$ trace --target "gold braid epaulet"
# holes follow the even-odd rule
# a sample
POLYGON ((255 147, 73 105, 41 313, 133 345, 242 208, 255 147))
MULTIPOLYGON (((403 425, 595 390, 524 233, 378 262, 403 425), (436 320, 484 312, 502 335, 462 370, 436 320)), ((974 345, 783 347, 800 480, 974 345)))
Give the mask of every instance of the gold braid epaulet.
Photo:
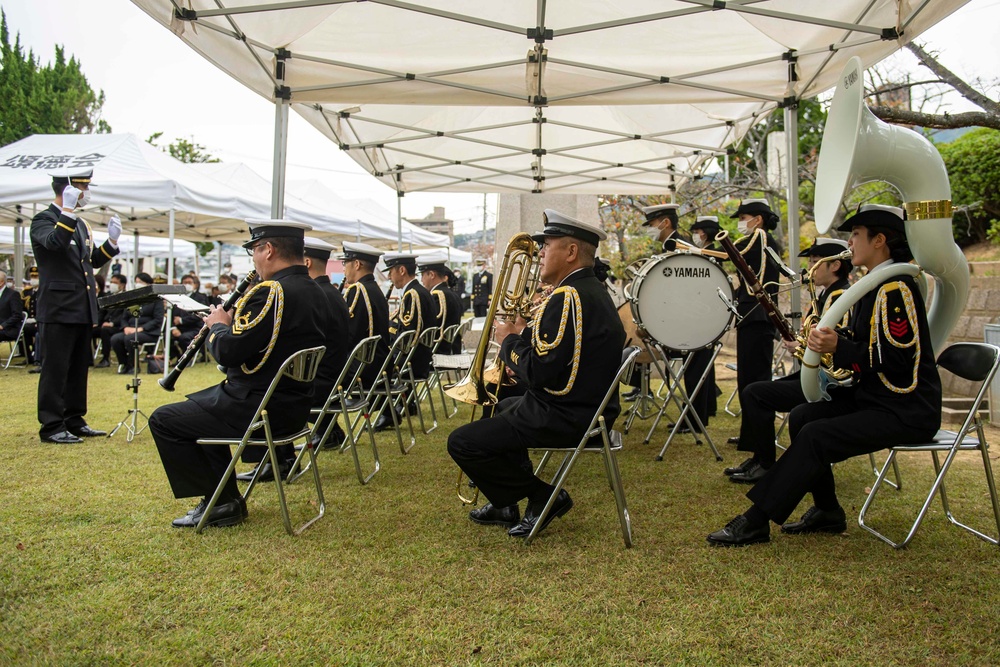
POLYGON ((767 242, 766 233, 762 228, 758 227, 754 232, 749 242, 743 249, 739 250, 740 254, 745 256, 750 249, 759 241, 762 245, 761 250, 761 260, 760 267, 756 271, 759 280, 763 281, 764 270, 766 263, 766 250, 767 242))
MULTIPOLYGON (((843 295, 847 291, 844 289, 840 289, 830 292, 825 301, 824 309, 833 304, 836 299, 843 295)), ((845 329, 849 327, 850 321, 851 309, 848 309, 844 314, 840 321, 836 326, 842 329, 845 329)))
POLYGON ((363 296, 368 316, 368 337, 374 336, 374 325, 372 308, 369 295, 367 291, 359 281, 348 286, 348 300, 350 297, 350 291, 355 291, 354 299, 348 303, 350 317, 354 318, 355 309, 359 299, 363 296))
POLYGON ((408 327, 416 316, 416 330, 419 332, 423 330, 422 317, 419 295, 415 290, 411 289, 404 292, 400 305, 398 313, 399 320, 402 325, 408 327), (411 304, 409 310, 406 303, 408 296, 411 304))
POLYGON ((559 327, 554 341, 550 343, 541 340, 539 332, 540 326, 532 328, 532 342, 536 353, 540 356, 545 356, 551 350, 559 346, 564 336, 567 323, 571 314, 573 315, 574 330, 574 343, 571 373, 566 386, 561 390, 544 389, 549 393, 556 396, 566 395, 570 392, 574 384, 579 368, 583 333, 582 328, 582 306, 578 291, 567 285, 556 289, 549 295, 541 305, 536 319, 540 323, 545 309, 555 294, 564 294, 563 305, 559 327))
POLYGON ((438 338, 440 341, 443 337, 443 332, 445 328, 445 322, 447 315, 447 301, 443 290, 434 290, 432 293, 437 296, 439 304, 440 332, 438 338))
POLYGON ((245 374, 252 374, 260 370, 270 357, 276 343, 281 323, 283 311, 283 289, 280 283, 273 281, 264 281, 252 287, 238 300, 235 308, 232 329, 234 335, 238 335, 255 327, 262 321, 273 307, 274 312, 272 332, 261 360, 252 370, 245 363, 240 367, 245 374), (252 320, 249 314, 244 314, 243 310, 252 296, 258 291, 266 287, 268 291, 267 299, 259 312, 252 320))
POLYGON ((912 293, 908 286, 902 281, 884 284, 877 295, 872 314, 869 342, 869 364, 873 362, 873 348, 877 349, 880 363, 882 359, 882 340, 879 334, 880 328, 891 346, 902 349, 914 347, 913 367, 911 384, 905 388, 898 387, 889 382, 883 373, 879 372, 878 377, 886 388, 895 393, 908 394, 916 389, 921 352, 918 320, 912 293), (888 292, 899 290, 905 307, 907 320, 912 337, 909 343, 900 343, 892 333, 888 313, 888 292))

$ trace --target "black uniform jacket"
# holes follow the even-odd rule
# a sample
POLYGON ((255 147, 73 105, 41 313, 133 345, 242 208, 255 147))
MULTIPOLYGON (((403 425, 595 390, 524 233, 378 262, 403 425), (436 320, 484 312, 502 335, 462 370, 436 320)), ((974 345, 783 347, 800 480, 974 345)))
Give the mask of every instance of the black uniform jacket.
POLYGON ((27 312, 29 318, 37 318, 37 299, 36 288, 32 286, 28 286, 23 289, 21 293, 21 298, 24 311, 27 312))
POLYGON ((15 332, 19 331, 23 321, 23 314, 24 310, 20 294, 11 288, 6 286, 0 285, 0 325, 6 331, 11 331, 15 332))
POLYGON ((140 308, 138 318, 138 324, 136 324, 136 319, 127 308, 120 311, 121 315, 118 324, 121 328, 128 327, 138 327, 143 329, 143 333, 157 335, 162 328, 165 309, 163 301, 158 299, 144 304, 140 308))
MULTIPOLYGON (((435 286, 431 291, 438 319, 443 332, 445 328, 461 323, 463 310, 460 296, 454 291, 448 287, 445 281, 435 286)), ((450 347, 443 344, 438 351, 443 354, 459 354, 462 350, 462 341, 457 335, 450 347)))
POLYGON ((841 335, 834 356, 834 366, 854 370, 854 392, 859 408, 886 409, 908 424, 925 429, 932 435, 940 426, 942 391, 933 353, 923 300, 912 277, 904 276, 890 279, 868 293, 855 305, 849 335, 841 335))
MULTIPOLYGON (((173 308, 173 317, 180 318, 180 324, 174 325, 182 333, 194 331, 195 332, 200 331, 204 324, 203 318, 207 311, 190 312, 179 308, 173 308)), ((187 294, 191 299, 203 305, 210 305, 210 297, 200 292, 195 291, 187 294)))
POLYGON ((669 251, 667 245, 669 241, 682 241, 689 244, 691 243, 691 239, 686 235, 681 233, 677 230, 675 230, 663 241, 663 251, 669 251))
POLYGON ((314 306, 319 308, 329 304, 330 315, 332 319, 332 326, 325 331, 327 349, 319 367, 316 380, 318 392, 314 398, 317 404, 324 402, 346 363, 356 343, 352 343, 349 323, 350 317, 347 304, 341 292, 331 282, 329 276, 323 275, 316 278, 315 282, 319 285, 326 299, 325 304, 318 303, 314 306))
POLYGON ((380 340, 377 346, 373 362, 361 375, 365 388, 371 387, 388 355, 390 345, 389 330, 389 309, 386 297, 379 288, 373 274, 366 274, 356 282, 346 286, 344 294, 350 317, 350 333, 352 347, 366 337, 379 336, 380 340))
POLYGON ((93 238, 88 224, 79 217, 75 220, 63 214, 57 205, 53 204, 33 217, 30 232, 32 247, 39 271, 39 285, 37 297, 37 320, 42 323, 81 324, 94 325, 98 323, 97 289, 94 278, 94 269, 102 266, 120 251, 108 241, 98 247, 93 247, 93 238))
MULTIPOLYGON (((440 326, 437 309, 428 290, 416 278, 404 287, 398 310, 394 314, 390 321, 389 331, 390 339, 394 341, 399 334, 405 331, 415 331, 417 338, 428 327, 440 326)), ((414 373, 417 377, 425 377, 429 368, 432 353, 430 348, 422 345, 418 345, 412 356, 412 362, 414 373)))
POLYGON ((472 282, 472 287, 473 305, 488 305, 493 288, 493 274, 485 270, 473 275, 472 282))
MULTIPOLYGON (((500 416, 510 422, 526 444, 577 444, 608 389, 620 365, 625 339, 625 333, 611 298, 590 267, 569 274, 544 303, 532 324, 519 335, 511 334, 501 344, 501 360, 514 370, 519 383, 527 385, 527 392, 514 407, 500 416)), ((603 413, 609 430, 621 410, 616 392, 603 413)))
MULTIPOLYGON (((850 286, 850 282, 846 278, 839 279, 825 289, 817 298, 818 313, 820 317, 826 310, 828 306, 833 304, 850 286)), ((848 328, 851 322, 851 310, 849 310, 836 326, 842 328, 848 328)))
MULTIPOLYGON (((315 307, 326 300, 321 289, 309 275, 305 265, 295 265, 278 271, 271 279, 254 286, 236 304, 232 326, 228 327, 220 323, 213 325, 208 336, 207 346, 213 357, 226 368, 226 381, 187 396, 235 430, 246 429, 277 370, 289 356, 300 350, 326 344, 326 332, 334 326, 329 309, 315 307), (280 320, 276 338, 272 337, 278 316, 280 320)), ((269 402, 268 412, 274 435, 286 434, 305 423, 313 400, 313 385, 283 378, 269 402)))
MULTIPOLYGON (((773 300, 777 303, 779 272, 777 267, 765 251, 763 243, 757 241, 759 235, 749 234, 734 243, 737 249, 742 251, 749 246, 743 256, 749 266, 756 274, 773 300)), ((765 310, 759 306, 756 298, 748 292, 741 275, 740 285, 736 292, 738 314, 742 318, 737 326, 757 322, 770 322, 765 310)), ((780 255, 780 248, 769 232, 765 232, 767 245, 780 255)))

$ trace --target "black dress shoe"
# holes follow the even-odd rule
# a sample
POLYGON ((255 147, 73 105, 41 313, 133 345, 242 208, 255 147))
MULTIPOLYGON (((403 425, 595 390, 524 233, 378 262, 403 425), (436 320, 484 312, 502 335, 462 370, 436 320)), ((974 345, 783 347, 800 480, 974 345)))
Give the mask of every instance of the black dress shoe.
MULTIPOLYGON (((677 430, 677 434, 692 434, 692 429, 687 425, 685 424, 680 426, 677 430)), ((674 423, 669 423, 667 428, 672 430, 676 424, 674 423)), ((701 433, 703 432, 697 429, 696 432, 701 433)))
POLYGON ((59 444, 78 444, 84 442, 82 438, 75 435, 69 431, 62 431, 48 436, 42 436, 41 439, 43 442, 47 442, 59 444))
MULTIPOLYGON (((187 516, 204 513, 203 512, 208 503, 208 497, 202 499, 196 507, 187 512, 187 516)), ((244 501, 240 503, 242 514, 244 518, 248 518, 248 510, 244 501)))
POLYGON ((842 507, 835 510, 822 510, 814 506, 805 512, 799 521, 787 523, 781 527, 781 532, 789 534, 800 534, 820 532, 831 533, 842 533, 846 531, 846 515, 842 507))
POLYGON ((36 364, 31 368, 28 371, 29 374, 37 374, 41 372, 41 366, 36 364))
MULTIPOLYGON (((224 502, 219 502, 212 510, 206 522, 206 527, 222 527, 239 525, 248 516, 245 503, 241 497, 224 502)), ((208 501, 203 498, 197 507, 191 512, 180 518, 173 520, 172 526, 182 528, 196 528, 201 519, 208 501)))
POLYGON ((729 437, 727 440, 727 444, 738 445, 740 441, 740 440, 739 436, 732 436, 734 437, 729 437))
POLYGON ((120 366, 117 372, 120 375, 134 375, 134 368, 129 366, 120 366))
POLYGON ((635 401, 641 394, 641 387, 635 387, 630 390, 621 394, 621 399, 628 401, 635 401))
POLYGON ((469 514, 470 520, 476 523, 484 525, 501 525, 509 528, 515 526, 520 520, 520 513, 517 504, 501 508, 494 507, 492 504, 488 503, 482 507, 472 510, 469 514))
POLYGON ((722 529, 707 535, 707 541, 713 546, 743 546, 751 544, 769 542, 770 538, 770 527, 768 522, 757 528, 749 528, 747 517, 741 514, 734 518, 722 529))
POLYGON ((761 466, 758 462, 754 461, 744 471, 734 473, 729 476, 730 481, 735 483, 754 484, 761 479, 767 474, 768 469, 761 466))
POLYGON ((96 368, 106 368, 110 366, 110 361, 107 359, 102 359, 96 364, 95 365, 96 368))
POLYGON ((745 460, 737 466, 724 469, 724 475, 729 476, 739 473, 744 473, 756 460, 752 457, 745 460))
POLYGON ((322 448, 324 450, 337 449, 346 441, 346 435, 342 428, 338 425, 334 425, 327 439, 322 448))
POLYGON ((107 436, 107 432, 91 428, 88 424, 83 426, 69 431, 74 435, 82 438, 91 437, 107 436))
MULTIPOLYGON (((257 482, 274 482, 274 476, 273 469, 270 461, 263 461, 257 465, 263 467, 257 482)), ((244 473, 237 474, 236 479, 242 482, 249 482, 252 480, 257 468, 256 467, 252 470, 244 473)), ((279 473, 283 479, 286 477, 291 469, 292 462, 287 461, 279 464, 279 473)))
MULTIPOLYGON (((508 531, 508 536, 523 538, 529 535, 537 522, 546 501, 536 503, 529 501, 522 520, 508 531)), ((573 506, 573 502, 566 490, 562 489, 557 496, 549 514, 539 528, 540 533, 555 518, 565 515, 573 506)))

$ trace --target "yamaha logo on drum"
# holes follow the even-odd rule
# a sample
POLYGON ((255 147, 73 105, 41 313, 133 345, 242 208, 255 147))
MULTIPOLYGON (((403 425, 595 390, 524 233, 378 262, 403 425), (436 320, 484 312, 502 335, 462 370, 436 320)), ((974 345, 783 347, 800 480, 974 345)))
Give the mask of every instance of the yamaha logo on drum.
POLYGON ((672 277, 685 278, 707 278, 711 277, 710 267, 678 267, 675 269, 669 266, 663 268, 662 273, 664 277, 668 278, 672 277))

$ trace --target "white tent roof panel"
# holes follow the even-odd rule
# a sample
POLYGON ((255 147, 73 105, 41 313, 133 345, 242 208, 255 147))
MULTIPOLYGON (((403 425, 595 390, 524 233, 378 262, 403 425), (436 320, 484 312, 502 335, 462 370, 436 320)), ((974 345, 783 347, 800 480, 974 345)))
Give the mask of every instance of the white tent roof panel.
POLYGON ((664 192, 671 186, 667 164, 682 172, 698 170, 711 150, 718 152, 742 136, 752 120, 787 100, 811 97, 834 86, 847 59, 855 54, 869 67, 964 4, 963 0, 639 0, 512 0, 494 3, 441 0, 405 3, 388 0, 318 4, 316 0, 187 0, 176 18, 172 0, 132 0, 212 62, 271 101, 281 88, 296 110, 342 147, 363 167, 398 190, 614 192, 664 192), (597 160, 614 165, 640 164, 652 172, 609 166, 592 173, 597 160), (401 181, 390 171, 402 164, 401 181), (595 129, 574 131, 562 123, 595 129), (336 115, 350 108, 349 118, 336 115))

